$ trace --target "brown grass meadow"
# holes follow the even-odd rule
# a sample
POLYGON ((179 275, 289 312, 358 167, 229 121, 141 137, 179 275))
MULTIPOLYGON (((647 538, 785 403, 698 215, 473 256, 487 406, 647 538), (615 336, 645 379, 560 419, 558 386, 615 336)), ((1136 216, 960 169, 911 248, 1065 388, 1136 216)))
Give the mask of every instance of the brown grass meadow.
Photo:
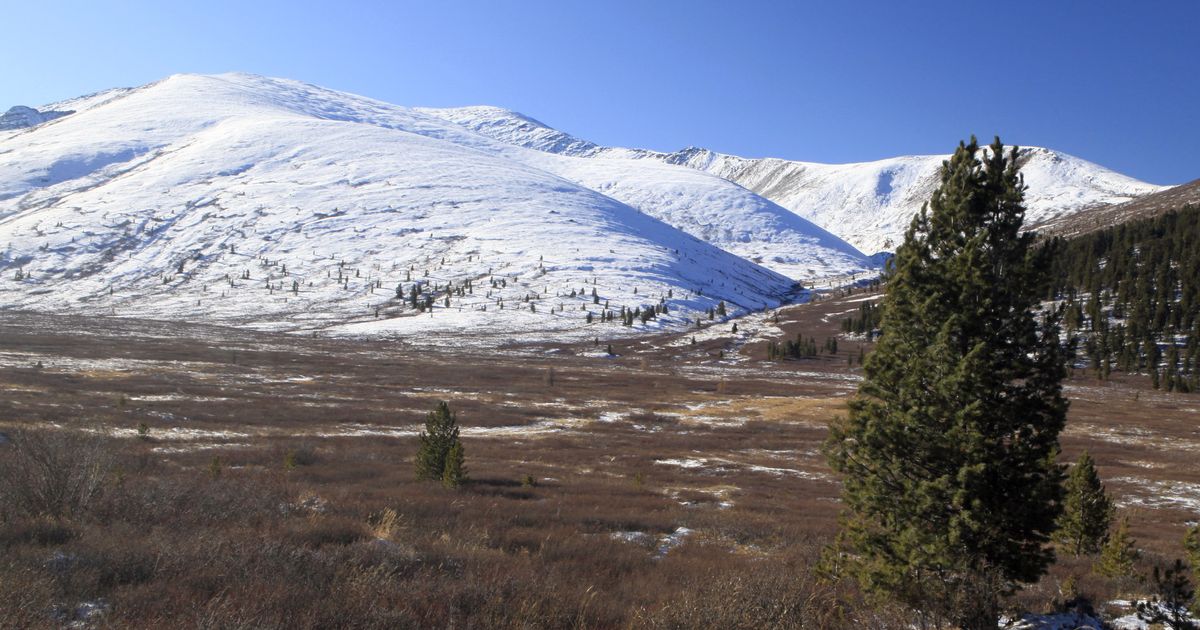
MULTIPOLYGON (((6 627, 397 628, 784 628, 903 627, 910 621, 902 612, 870 605, 848 584, 820 580, 813 569, 836 530, 838 485, 820 455, 827 425, 856 389, 860 341, 841 336, 837 355, 783 362, 765 361, 767 335, 833 337, 859 294, 767 313, 735 335, 716 324, 692 344, 689 333, 613 342, 617 357, 601 357, 594 347, 531 344, 487 351, 448 339, 443 345, 299 337, 178 323, 6 313, 0 316, 0 464, 5 475, 0 520, 0 624, 6 627), (419 425, 438 400, 448 400, 462 427, 470 482, 458 491, 414 480, 412 461, 419 425)), ((1125 375, 1099 383, 1081 372, 1067 384, 1072 406, 1064 443, 1064 462, 1088 448, 1131 524, 1145 563, 1178 555, 1183 528, 1200 510, 1200 397, 1151 391, 1145 378, 1125 375)), ((1048 577, 1014 599, 1014 606, 1045 613, 1062 600, 1061 583, 1070 575, 1097 605, 1142 587, 1092 576, 1089 559, 1062 558, 1048 577)))

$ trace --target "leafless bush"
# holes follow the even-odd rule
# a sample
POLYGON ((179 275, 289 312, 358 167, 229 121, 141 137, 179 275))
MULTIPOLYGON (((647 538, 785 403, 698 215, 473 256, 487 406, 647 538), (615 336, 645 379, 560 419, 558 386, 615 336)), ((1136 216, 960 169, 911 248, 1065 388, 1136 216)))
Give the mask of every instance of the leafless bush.
POLYGON ((114 457, 108 439, 97 435, 79 434, 63 430, 26 430, 12 435, 11 444, 0 448, 0 507, 6 518, 25 517, 73 518, 85 514, 104 492, 106 479, 113 468, 114 457))

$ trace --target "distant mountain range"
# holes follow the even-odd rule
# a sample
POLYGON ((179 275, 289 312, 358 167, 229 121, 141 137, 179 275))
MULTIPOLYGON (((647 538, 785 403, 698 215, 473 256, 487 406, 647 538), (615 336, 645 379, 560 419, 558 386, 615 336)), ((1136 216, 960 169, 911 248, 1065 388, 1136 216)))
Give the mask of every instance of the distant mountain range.
MULTIPOLYGON (((797 299, 800 283, 876 270, 880 259, 862 253, 890 249, 934 184, 942 156, 905 157, 863 164, 829 165, 738 158, 695 148, 673 153, 599 147, 507 110, 485 107, 446 109, 406 108, 293 81, 242 74, 178 75, 138 88, 115 89, 36 109, 15 107, 0 119, 0 298, 5 307, 210 321, 268 329, 420 337, 437 331, 462 333, 492 344, 531 332, 562 339, 606 338, 653 329, 683 329, 705 321, 722 301, 731 316, 797 299)), ((1097 204, 1121 202, 1163 190, 1045 148, 1025 150, 1031 220, 1060 219, 1097 204)))

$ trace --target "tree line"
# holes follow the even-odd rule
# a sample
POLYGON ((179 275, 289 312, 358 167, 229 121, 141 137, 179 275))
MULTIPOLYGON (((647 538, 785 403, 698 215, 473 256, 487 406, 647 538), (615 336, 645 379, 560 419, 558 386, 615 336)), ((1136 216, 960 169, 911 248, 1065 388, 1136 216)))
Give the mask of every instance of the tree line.
POLYGON ((1047 297, 1065 305, 1063 328, 1088 368, 1099 378, 1106 379, 1112 370, 1148 375, 1154 388, 1183 392, 1200 392, 1200 206, 1188 205, 1156 217, 1132 221, 1069 239, 1055 238, 1041 246, 1051 252, 1051 283, 1047 297))

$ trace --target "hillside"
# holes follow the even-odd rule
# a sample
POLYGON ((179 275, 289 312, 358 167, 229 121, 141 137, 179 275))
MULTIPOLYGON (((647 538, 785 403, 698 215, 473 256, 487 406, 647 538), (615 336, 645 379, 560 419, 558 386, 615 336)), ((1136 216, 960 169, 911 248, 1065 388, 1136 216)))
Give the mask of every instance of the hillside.
MULTIPOLYGON (((718 248, 660 220, 704 213, 699 203, 790 220, 786 213, 735 185, 688 169, 651 164, 644 188, 630 183, 637 174, 627 168, 610 172, 544 161, 546 154, 508 146, 422 112, 290 81, 235 74, 214 76, 178 75, 137 89, 112 91, 38 109, 76 113, 0 136, 0 294, 8 308, 222 322, 268 329, 421 337, 432 331, 464 332, 483 341, 509 342, 515 334, 535 331, 573 338, 610 337, 649 328, 682 328, 724 300, 733 314, 794 299, 794 280, 718 248), (598 321, 605 306, 614 315, 624 308, 654 315, 629 327, 598 321), (609 195, 578 184, 575 178, 608 188, 621 179, 620 194, 609 195), (663 183, 668 173, 679 173, 679 187, 663 183)), ((831 273, 866 268, 861 253, 816 229, 783 244, 792 248, 803 235, 813 244, 809 263, 831 273)), ((732 220, 726 226, 733 240, 754 240, 732 220)))
POLYGON ((1200 178, 1184 184, 1118 204, 1102 206, 1068 216, 1058 220, 1048 220, 1034 226, 1040 233, 1067 237, 1085 234, 1136 220, 1158 217, 1170 211, 1179 209, 1189 204, 1200 205, 1200 178))
MULTIPOLYGON (((904 229, 937 184, 938 169, 947 155, 905 156, 869 162, 846 164, 826 164, 769 158, 751 159, 722 154, 694 147, 671 153, 634 149, 603 147, 571 136, 515 112, 489 107, 428 110, 469 129, 502 141, 534 149, 593 159, 652 160, 686 166, 734 182, 826 229, 864 252, 890 251, 902 240, 904 229)), ((1063 218, 1087 209, 1125 201, 1167 189, 1130 178, 1082 159, 1045 148, 1022 147, 1024 177, 1028 185, 1027 202, 1029 223, 1040 223, 1063 218)))

